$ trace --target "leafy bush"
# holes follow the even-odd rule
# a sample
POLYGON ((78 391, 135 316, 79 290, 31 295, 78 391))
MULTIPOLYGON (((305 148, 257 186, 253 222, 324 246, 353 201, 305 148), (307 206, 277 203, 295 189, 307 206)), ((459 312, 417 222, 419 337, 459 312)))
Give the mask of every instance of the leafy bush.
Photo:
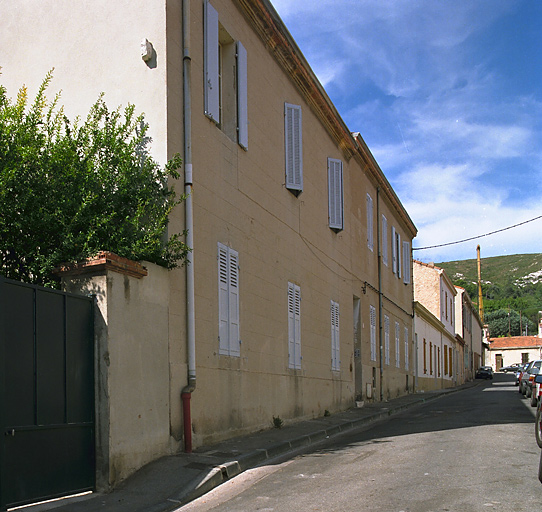
POLYGON ((29 106, 26 86, 21 88, 14 103, 7 97, 5 88, 0 85, 0 273, 7 277, 44 285, 56 285, 52 270, 62 262, 80 262, 104 249, 134 260, 145 260, 170 268, 184 263, 189 248, 183 242, 185 233, 175 234, 166 239, 169 214, 182 200, 168 184, 168 178, 179 178, 177 170, 182 163, 177 154, 162 168, 149 156, 147 126, 142 115, 136 116, 134 106, 130 105, 121 113, 120 109, 109 112, 102 95, 92 107, 85 121, 70 122, 58 104, 58 95, 48 106, 45 93, 53 75, 49 73, 42 84, 33 103, 29 106))

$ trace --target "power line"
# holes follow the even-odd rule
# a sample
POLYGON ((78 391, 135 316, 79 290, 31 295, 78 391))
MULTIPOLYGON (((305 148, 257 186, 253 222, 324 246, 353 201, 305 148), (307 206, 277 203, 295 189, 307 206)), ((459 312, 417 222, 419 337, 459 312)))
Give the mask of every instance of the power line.
POLYGON ((412 250, 423 250, 442 247, 462 243, 491 235, 511 229, 534 221, 542 218, 542 215, 536 217, 514 225, 494 231, 484 234, 480 235, 457 241, 436 245, 424 247, 413 247, 412 250))

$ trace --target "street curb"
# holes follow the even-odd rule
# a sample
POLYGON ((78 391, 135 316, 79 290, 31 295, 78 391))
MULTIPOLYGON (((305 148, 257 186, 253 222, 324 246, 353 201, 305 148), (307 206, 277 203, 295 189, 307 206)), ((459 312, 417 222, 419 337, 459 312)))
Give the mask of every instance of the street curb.
POLYGON ((412 407, 426 403, 455 392, 461 391, 466 388, 452 388, 433 395, 420 396, 418 400, 405 404, 379 411, 369 416, 355 420, 349 420, 329 427, 324 430, 317 430, 313 433, 300 436, 287 441, 277 443, 266 448, 257 449, 240 457, 236 460, 229 461, 211 468, 205 477, 192 490, 181 496, 177 496, 174 501, 180 505, 184 505, 198 498, 232 478, 266 461, 315 444, 339 434, 360 428, 404 411, 412 407))

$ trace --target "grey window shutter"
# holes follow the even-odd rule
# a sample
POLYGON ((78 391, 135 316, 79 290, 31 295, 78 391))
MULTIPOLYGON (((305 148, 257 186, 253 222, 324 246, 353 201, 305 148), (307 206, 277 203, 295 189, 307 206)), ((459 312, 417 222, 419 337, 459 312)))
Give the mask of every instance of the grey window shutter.
POLYGON ((366 199, 367 203, 367 239, 368 247, 372 252, 374 247, 373 228, 373 201, 371 196, 367 193, 366 199))
POLYGON ((342 169, 343 165, 341 160, 328 158, 328 180, 329 224, 330 228, 341 230, 343 229, 343 174, 342 169))
POLYGON ((404 241, 403 244, 403 279, 405 284, 409 284, 410 282, 410 244, 408 241, 404 241))
POLYGON ((229 308, 229 351, 231 356, 240 356, 239 316, 239 264, 238 253, 230 248, 229 250, 229 292, 228 296, 229 308))
POLYGON ((397 273, 397 253, 396 236, 396 232, 395 227, 392 226, 391 232, 392 238, 392 269, 393 273, 397 273))
POLYGON ((288 283, 288 330, 289 336, 288 341, 289 363, 289 368, 300 369, 301 367, 301 360, 300 327, 300 287, 292 283, 288 283))
POLYGON ((218 304, 219 308, 219 353, 229 355, 229 311, 228 272, 228 254, 227 247, 219 243, 218 246, 218 259, 219 297, 218 304))
POLYGON ((303 186, 302 139, 302 122, 301 107, 297 105, 292 105, 285 102, 285 159, 286 181, 286 188, 302 192, 303 186))
POLYGON ((204 2, 204 71, 205 75, 204 92, 204 103, 205 114, 217 123, 220 123, 219 86, 219 38, 218 13, 209 2, 204 2))
POLYGON ((219 353, 224 355, 235 356, 240 356, 239 321, 239 260, 238 253, 232 249, 218 242, 218 264, 219 298, 218 302, 219 310, 219 353))
POLYGON ((331 330, 332 352, 332 370, 336 371, 340 370, 340 356, 339 315, 339 305, 337 302, 331 301, 331 330))
POLYGON ((387 218, 382 214, 381 230, 382 256, 382 261, 384 265, 388 266, 388 245, 387 222, 387 218))
POLYGON ((237 104, 238 116, 237 114, 238 143, 243 149, 248 150, 248 123, 247 70, 247 52, 241 42, 237 42, 237 104))

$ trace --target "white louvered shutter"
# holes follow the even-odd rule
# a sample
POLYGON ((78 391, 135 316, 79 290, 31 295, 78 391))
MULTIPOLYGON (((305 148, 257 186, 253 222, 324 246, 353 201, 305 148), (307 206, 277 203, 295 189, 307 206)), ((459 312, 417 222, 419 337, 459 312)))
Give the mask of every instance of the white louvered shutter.
POLYGON ((328 179, 329 225, 331 229, 343 230, 343 165, 341 160, 328 158, 328 179))
POLYGON ((339 332, 340 334, 339 325, 339 305, 337 302, 331 301, 331 335, 332 357, 332 370, 340 371, 340 339, 339 332))
POLYGON ((382 214, 381 231, 382 254, 382 261, 384 265, 388 266, 388 245, 387 222, 387 218, 382 214))
POLYGON ((218 243, 218 267, 219 289, 219 353, 224 355, 235 356, 240 356, 239 317, 239 262, 238 253, 225 245, 218 243))
POLYGON ((367 241, 368 247, 372 252, 374 247, 373 226, 373 201, 371 196, 367 193, 366 199, 367 205, 367 241))
POLYGON ((385 349, 385 364, 388 365, 390 364, 390 321, 388 316, 384 317, 385 338, 384 343, 385 341, 384 351, 385 349))
POLYGON ((248 150, 248 118, 247 75, 247 52, 241 42, 237 42, 237 105, 238 113, 237 117, 238 141, 239 144, 243 149, 248 150))
POLYGON ((204 92, 204 104, 205 114, 218 124, 220 122, 219 59, 219 36, 218 13, 209 2, 204 2, 204 71, 205 75, 204 92))
POLYGON ((370 332, 371 354, 371 360, 376 362, 376 311, 375 307, 371 305, 370 308, 370 332))
POLYGON ((398 322, 395 322, 395 359, 396 367, 399 368, 400 366, 400 326, 398 322))
POLYGON ((300 331, 300 287, 292 283, 288 283, 288 326, 289 338, 288 342, 289 360, 289 368, 300 369, 301 367, 301 354, 300 331))
POLYGON ((229 328, 228 273, 228 254, 227 247, 219 243, 218 250, 218 264, 219 286, 219 354, 229 354, 229 328))
POLYGON ((239 319, 239 271, 238 254, 235 250, 229 249, 229 257, 228 261, 229 267, 229 291, 228 295, 229 307, 229 355, 234 356, 240 356, 239 319))
POLYGON ((303 180, 302 143, 302 124, 301 107, 297 105, 292 105, 285 102, 285 159, 286 181, 286 188, 298 191, 302 191, 303 187, 303 180))
POLYGON ((394 226, 392 226, 391 233, 392 238, 391 242, 392 248, 392 269, 393 273, 397 273, 397 254, 396 235, 396 231, 394 226))
POLYGON ((410 243, 406 240, 403 244, 403 280, 405 284, 410 284, 411 275, 410 277, 411 270, 410 259, 411 261, 410 248, 410 243))

